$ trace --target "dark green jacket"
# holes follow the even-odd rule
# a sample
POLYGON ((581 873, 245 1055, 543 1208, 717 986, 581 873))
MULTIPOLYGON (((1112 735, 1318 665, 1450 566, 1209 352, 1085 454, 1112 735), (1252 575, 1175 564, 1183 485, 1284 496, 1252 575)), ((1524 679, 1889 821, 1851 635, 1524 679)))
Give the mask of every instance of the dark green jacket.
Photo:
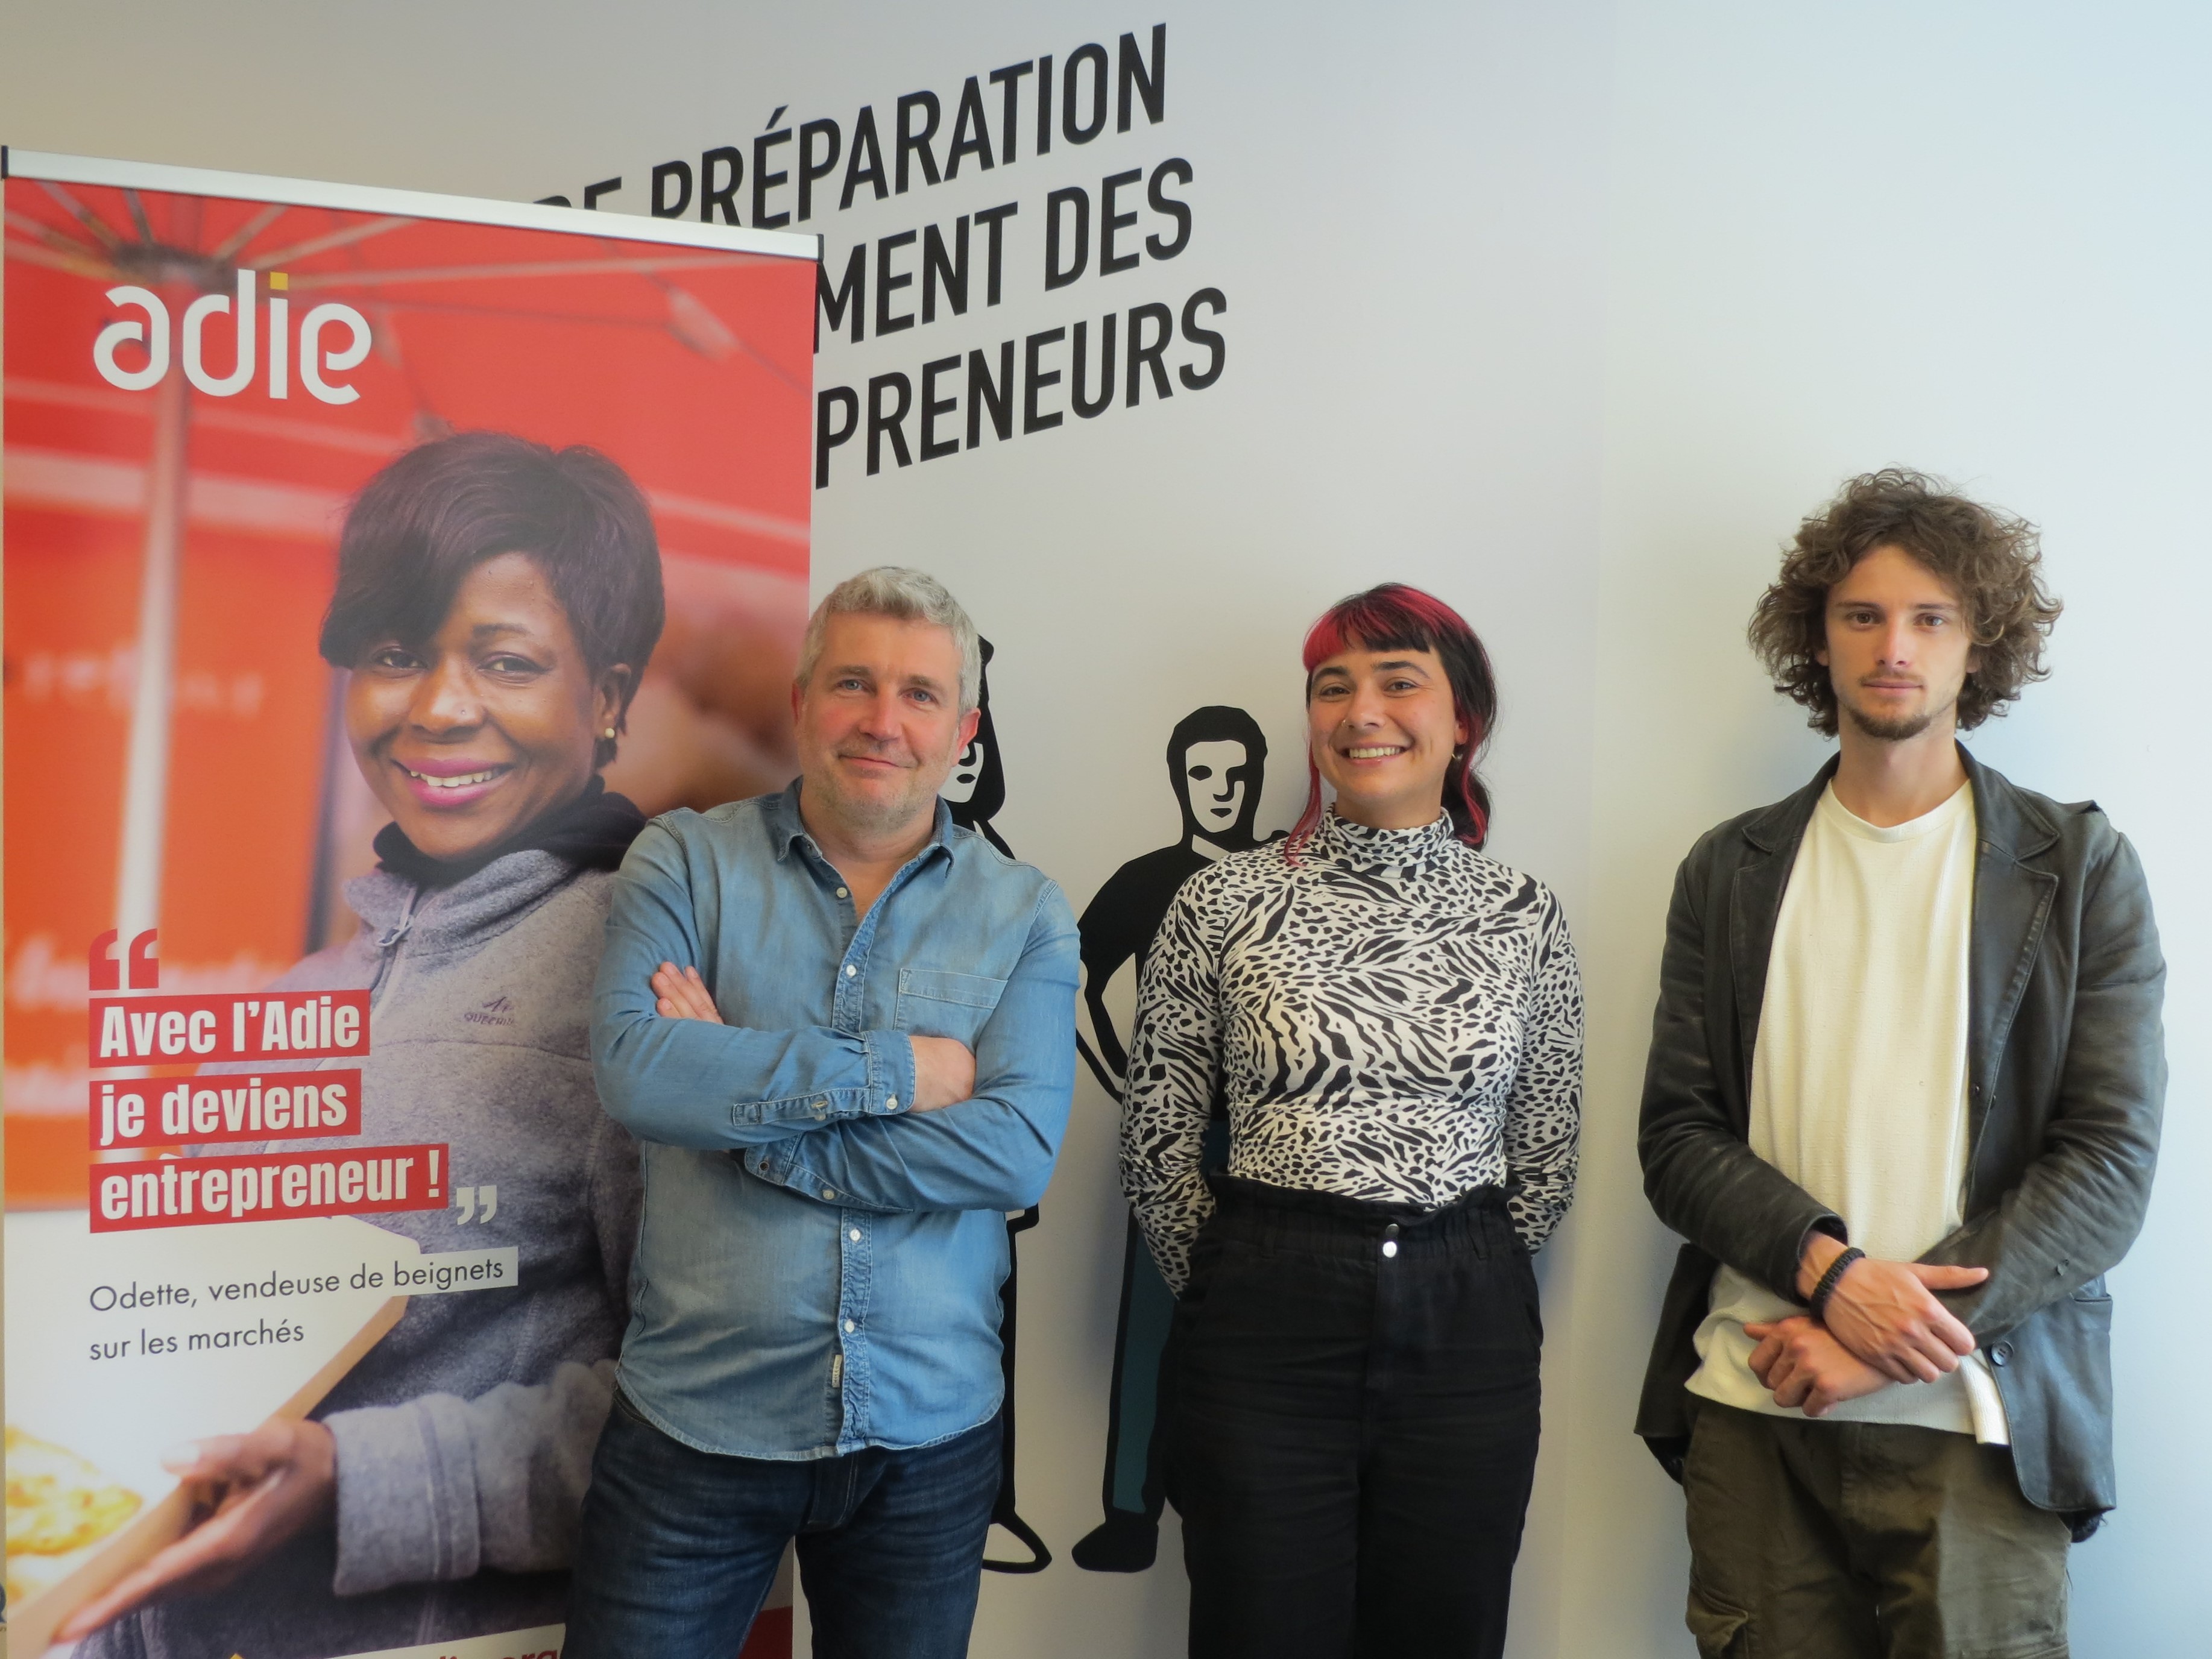
MULTIPOLYGON (((1980 1286, 1942 1297, 1986 1352, 2007 1410, 2018 1480, 2032 1504, 2067 1515, 2082 1537, 2115 1503, 2106 1271, 2120 1261, 2140 1230, 2152 1182, 2166 1079, 2160 1011, 2165 971, 2144 876, 2133 849, 2093 803, 2063 805, 2019 788, 1960 749, 1974 796, 1978 832, 1969 963, 1969 1158, 1960 1226, 1920 1259, 1990 1267, 1980 1286)), ((1751 1066, 1778 914, 1803 832, 1837 763, 1832 759, 1810 785, 1783 801, 1724 823, 1699 840, 1680 867, 1673 896, 1638 1133, 1647 1194, 1663 1222, 1686 1238, 1666 1296, 1636 1428, 1676 1476, 1688 1434, 1686 1381, 1699 1364, 1692 1343, 1721 1261, 1794 1300, 1796 1269, 1809 1230, 1845 1234, 1843 1221, 1748 1148, 1751 1066)))

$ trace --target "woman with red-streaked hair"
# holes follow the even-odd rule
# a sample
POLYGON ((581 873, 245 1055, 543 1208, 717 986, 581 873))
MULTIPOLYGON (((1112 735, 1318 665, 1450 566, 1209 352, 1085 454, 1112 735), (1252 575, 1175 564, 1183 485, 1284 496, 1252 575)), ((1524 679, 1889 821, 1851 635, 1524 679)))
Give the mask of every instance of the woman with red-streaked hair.
POLYGON ((1498 1655, 1538 1440, 1540 1322, 1530 1259, 1568 1208, 1577 1166, 1583 1004, 1576 960, 1558 901, 1542 884, 1484 854, 1491 802, 1475 769, 1497 714, 1495 684, 1480 641, 1447 604, 1393 583, 1340 601, 1313 627, 1304 648, 1311 795, 1290 840, 1227 856, 1182 887, 1147 959, 1130 1051, 1122 1143, 1123 1182, 1162 1273, 1180 1297, 1170 1355, 1170 1492, 1183 1519, 1194 1659, 1498 1655), (1201 1139, 1218 1091, 1231 1127, 1228 1172, 1201 1170, 1201 1139))

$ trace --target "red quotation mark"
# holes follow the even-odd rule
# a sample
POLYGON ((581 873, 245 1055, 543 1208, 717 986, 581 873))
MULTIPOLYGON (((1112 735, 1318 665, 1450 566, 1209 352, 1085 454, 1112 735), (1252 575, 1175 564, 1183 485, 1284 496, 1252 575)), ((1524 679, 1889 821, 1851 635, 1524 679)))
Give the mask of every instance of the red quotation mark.
MULTIPOLYGON (((96 937, 90 947, 88 963, 91 991, 114 991, 126 988, 124 980, 125 963, 112 953, 119 936, 118 930, 110 929, 96 937)), ((155 954, 159 929, 147 929, 134 937, 129 946, 127 989, 157 989, 159 985, 159 959, 155 954)))

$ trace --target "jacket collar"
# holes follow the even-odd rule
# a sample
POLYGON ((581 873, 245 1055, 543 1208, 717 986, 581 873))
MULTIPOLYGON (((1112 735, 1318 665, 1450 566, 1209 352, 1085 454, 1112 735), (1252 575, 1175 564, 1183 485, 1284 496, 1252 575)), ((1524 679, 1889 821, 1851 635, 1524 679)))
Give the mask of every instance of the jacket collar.
MULTIPOLYGON (((1998 772, 1981 763, 1961 744, 1956 747, 1973 792, 1978 839, 1984 849, 2017 863, 2048 849, 2058 838, 2058 830, 2039 807, 1998 772)), ((1839 767, 1839 756, 1832 756, 1807 786, 1753 816, 1743 827, 1744 838, 1765 853, 1793 849, 1802 838, 1821 796, 1839 767)))
POLYGON ((2047 850, 2059 840, 2059 830, 2035 802, 1998 772, 1981 763, 1961 744, 1959 751, 1973 790, 1978 839, 1984 850, 2019 864, 2047 850))
POLYGON ((1798 791, 1752 817, 1741 830, 1746 839, 1764 853, 1794 848, 1800 841, 1822 794, 1838 768, 1840 756, 1831 756, 1809 783, 1798 791))

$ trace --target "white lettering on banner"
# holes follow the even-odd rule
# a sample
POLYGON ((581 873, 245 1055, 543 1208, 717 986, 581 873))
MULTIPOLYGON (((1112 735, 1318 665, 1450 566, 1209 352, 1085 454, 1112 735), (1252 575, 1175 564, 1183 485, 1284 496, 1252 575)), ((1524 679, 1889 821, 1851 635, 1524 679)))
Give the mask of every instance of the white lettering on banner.
POLYGON ((309 309, 300 325, 299 378, 314 397, 325 403, 342 405, 356 400, 360 394, 354 386, 331 384, 323 378, 322 368, 343 371, 358 366, 368 354, 373 337, 366 319, 353 307, 338 302, 328 302, 309 309), (351 332, 351 343, 343 349, 319 359, 320 333, 325 326, 343 323, 351 332))
POLYGON ((261 1076, 210 1078, 216 1086, 198 1087, 191 1079, 167 1087, 167 1079, 143 1083, 134 1091, 129 1083, 94 1082, 89 1085, 88 1129, 91 1150, 181 1145, 190 1142, 258 1140, 267 1135, 323 1136, 358 1133, 359 1070, 321 1071, 307 1074, 288 1073, 265 1083, 261 1076))
POLYGON ((170 353, 170 318, 166 306, 158 295, 141 286, 120 285, 107 290, 106 296, 110 304, 136 306, 147 313, 147 323, 121 320, 109 324, 96 338, 93 349, 94 364, 101 376, 112 385, 126 391, 144 391, 159 383, 168 373, 170 353), (148 362, 138 370, 125 370, 115 361, 117 347, 125 343, 142 343, 147 350, 148 362))
POLYGON ((213 397, 235 396, 252 379, 255 365, 255 308, 256 274, 251 270, 238 270, 234 324, 235 362, 231 374, 218 378, 204 368, 203 341, 204 326, 210 316, 233 313, 233 301, 227 295, 210 294, 194 300, 185 309, 182 327, 182 358, 185 375, 194 386, 213 397))
MULTIPOLYGON (((266 395, 280 401, 289 397, 289 373, 295 361, 299 380, 315 398, 330 404, 347 404, 359 399, 359 388, 325 377, 357 368, 369 354, 374 337, 367 319, 352 307, 334 301, 309 308, 299 323, 296 359, 291 349, 289 301, 273 294, 267 303, 266 395), (349 337, 343 347, 326 350, 321 342, 325 331, 341 328, 349 337)), ((212 398, 230 398, 244 391, 254 378, 261 328, 257 320, 258 271, 244 268, 236 272, 236 295, 204 294, 188 304, 181 321, 181 370, 194 386, 212 398), (229 317, 235 349, 230 373, 217 376, 205 368, 204 334, 210 318, 229 317)), ((145 320, 118 320, 103 328, 92 345, 94 365, 105 381, 125 391, 149 391, 165 379, 171 368, 171 317, 161 296, 143 287, 119 284, 105 294, 110 305, 134 307, 145 313, 145 320), (135 369, 118 361, 118 349, 127 344, 143 349, 146 361, 135 369)))
POLYGON ((367 1053, 367 992, 273 994, 253 998, 216 993, 178 996, 92 997, 89 1001, 88 1057, 94 1068, 178 1060, 252 1060, 279 1054, 288 1059, 356 1057, 367 1053))

